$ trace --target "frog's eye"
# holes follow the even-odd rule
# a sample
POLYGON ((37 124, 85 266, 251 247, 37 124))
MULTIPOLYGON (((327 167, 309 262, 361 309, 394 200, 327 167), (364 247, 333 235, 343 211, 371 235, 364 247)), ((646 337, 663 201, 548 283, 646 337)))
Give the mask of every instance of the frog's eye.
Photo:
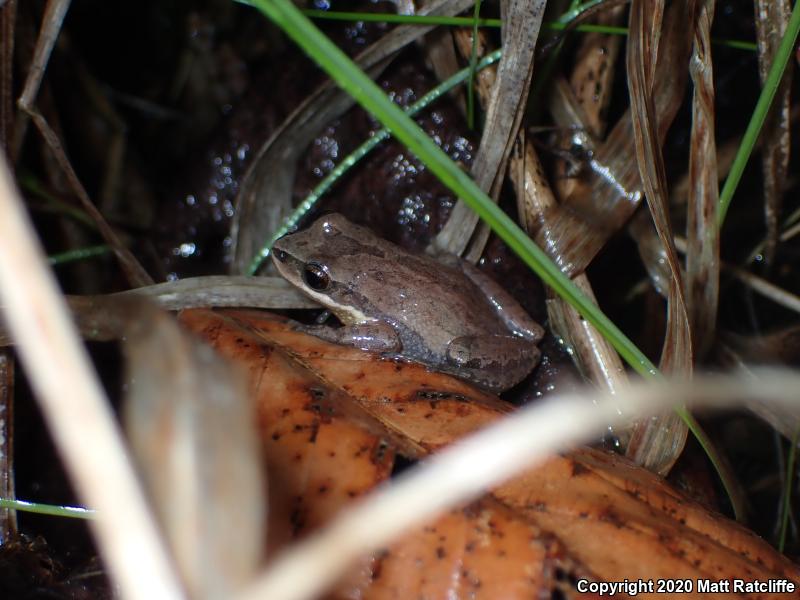
POLYGON ((316 291, 324 291, 329 287, 331 282, 330 277, 322 265, 314 262, 305 263, 303 274, 303 278, 306 284, 312 289, 316 291))

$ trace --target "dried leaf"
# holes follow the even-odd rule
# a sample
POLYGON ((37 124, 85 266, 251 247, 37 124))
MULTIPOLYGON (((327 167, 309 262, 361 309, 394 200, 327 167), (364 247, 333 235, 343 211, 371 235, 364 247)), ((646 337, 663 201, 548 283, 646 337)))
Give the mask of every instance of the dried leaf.
POLYGON ((572 559, 557 539, 533 525, 519 514, 491 497, 486 497, 462 509, 452 510, 433 522, 412 530, 376 557, 369 565, 368 579, 359 585, 346 588, 340 596, 380 600, 394 598, 468 598, 476 600, 547 598, 561 598, 569 600, 579 597, 573 582, 583 578, 597 581, 597 576, 572 559))
MULTIPOLYGON (((608 581, 671 578, 698 580, 736 578, 750 580, 774 577, 785 577, 795 580, 800 576, 798 567, 749 530, 687 499, 654 474, 634 466, 616 454, 585 448, 551 460, 543 467, 528 472, 496 490, 495 494, 501 501, 523 513, 544 530, 554 532, 572 557, 608 581)), ((714 597, 696 593, 692 597, 714 597)))
MULTIPOLYGON (((459 597, 466 590, 476 598, 530 598, 534 592, 575 598, 574 579, 584 577, 605 581, 642 578, 729 579, 800 578, 800 569, 754 534, 688 500, 655 475, 634 466, 621 456, 590 449, 577 449, 494 489, 492 495, 411 531, 349 572, 332 597, 357 597, 380 600, 425 594, 432 598, 459 597), (568 587, 559 587, 552 569, 560 570, 571 579, 568 587)), ((382 360, 354 349, 333 345, 286 328, 285 320, 255 311, 186 311, 182 318, 207 338, 219 341, 224 352, 246 358, 262 404, 264 431, 276 460, 286 461, 271 471, 285 477, 282 487, 293 493, 290 525, 299 525, 294 533, 309 532, 311 522, 318 526, 344 508, 345 495, 360 496, 368 479, 378 483, 388 474, 388 466, 374 453, 381 428, 396 438, 406 437, 417 458, 495 420, 511 408, 449 377, 427 372, 418 365, 382 360), (349 415, 359 415, 361 427, 354 429, 361 451, 353 453, 344 429, 349 415), (279 377, 281 371, 296 371, 299 365, 315 375, 291 383, 279 377), (353 458, 353 469, 348 468, 333 459, 353 458), (336 431, 339 435, 335 442, 320 440, 336 431)), ((391 441, 384 452, 394 449, 391 441)))

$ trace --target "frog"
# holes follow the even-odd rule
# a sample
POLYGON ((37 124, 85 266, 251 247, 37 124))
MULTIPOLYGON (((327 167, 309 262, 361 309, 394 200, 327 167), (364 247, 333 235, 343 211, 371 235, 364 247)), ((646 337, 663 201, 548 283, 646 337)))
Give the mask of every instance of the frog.
POLYGON ((523 380, 540 361, 539 343, 545 331, 507 291, 474 265, 455 256, 442 253, 435 256, 410 252, 374 234, 370 229, 353 223, 339 213, 329 213, 317 219, 308 228, 284 236, 274 243, 272 258, 278 273, 296 288, 335 315, 342 324, 338 329, 323 324, 298 326, 304 331, 328 341, 418 362, 433 370, 455 376, 491 393, 506 391, 523 380))

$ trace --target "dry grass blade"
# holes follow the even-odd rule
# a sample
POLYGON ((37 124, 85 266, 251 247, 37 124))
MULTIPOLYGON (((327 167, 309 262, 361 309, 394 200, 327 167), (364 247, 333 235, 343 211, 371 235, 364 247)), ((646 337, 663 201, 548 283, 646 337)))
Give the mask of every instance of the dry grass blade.
POLYGON ((657 234, 651 217, 647 211, 639 211, 631 220, 627 228, 627 232, 636 243, 640 259, 647 272, 650 284, 656 292, 666 299, 668 295, 670 275, 666 259, 666 251, 657 234))
POLYGON ((132 287, 140 287, 154 284, 153 280, 133 254, 125 245, 94 204, 80 181, 69 160, 58 137, 41 114, 35 108, 31 108, 27 111, 65 174, 70 186, 78 198, 84 211, 88 214, 96 225, 104 240, 112 249, 132 287))
POLYGON ((555 452, 601 432, 609 422, 619 424, 621 419, 618 409, 639 417, 691 400, 710 406, 731 406, 739 400, 757 397, 785 408, 797 416, 796 392, 800 379, 795 373, 769 371, 758 377, 701 378, 691 383, 664 383, 632 386, 616 395, 595 393, 562 395, 547 402, 531 405, 436 454, 422 466, 379 489, 365 501, 346 511, 329 527, 276 558, 270 569, 240 600, 267 598, 299 600, 313 597, 326 589, 360 556, 386 544, 408 528, 426 521, 450 507, 474 498, 555 452))
MULTIPOLYGON (((7 350, 0 350, 0 498, 16 500, 14 476, 14 395, 15 386, 14 369, 15 361, 12 353, 7 350)), ((16 512, 9 509, 0 509, 0 547, 17 533, 17 519, 16 512)))
POLYGON ((83 502, 101 513, 91 524, 112 576, 121 589, 122 597, 131 599, 181 598, 180 589, 134 473, 110 408, 72 323, 54 277, 47 268, 42 250, 37 243, 33 228, 26 216, 21 198, 14 188, 9 170, 3 159, 0 163, 0 280, 0 296, 5 305, 4 318, 18 344, 19 355, 74 485, 83 502))
MULTIPOLYGON (((588 33, 582 36, 576 52, 568 83, 562 78, 557 78, 550 94, 549 106, 554 119, 558 125, 571 128, 562 138, 563 148, 569 152, 576 134, 571 127, 585 127, 584 137, 588 139, 601 140, 605 137, 607 128, 606 115, 612 96, 612 86, 616 70, 615 66, 623 37, 597 33, 588 33)), ((553 184, 558 197, 563 200, 574 194, 587 193, 585 177, 579 177, 570 172, 569 161, 557 160, 553 184), (578 190, 579 185, 585 188, 578 190)), ((601 25, 619 25, 624 15, 625 6, 618 6, 597 15, 595 22, 601 25)), ((594 146, 584 148, 587 154, 596 150, 594 146)))
MULTIPOLYGON (((613 78, 615 71, 614 67, 623 37, 597 33, 588 33, 583 35, 576 53, 575 63, 569 78, 570 86, 574 92, 579 106, 581 106, 587 118, 585 124, 590 134, 599 139, 605 134, 606 128, 605 115, 611 99, 613 78)), ((618 25, 624 14, 625 6, 619 6, 597 15, 595 22, 600 25, 618 25)))
MULTIPOLYGON (((605 134, 606 126, 604 115, 610 101, 615 62, 621 41, 620 37, 598 34, 589 34, 584 36, 577 51, 569 83, 561 78, 557 79, 550 98, 550 107, 556 122, 570 132, 570 145, 577 131, 583 131, 584 148, 587 153, 594 151, 594 139, 601 139, 605 134)), ((626 386, 629 382, 619 355, 602 335, 563 300, 553 297, 548 300, 548 312, 553 329, 565 339, 574 353, 573 357, 579 369, 590 382, 612 392, 626 386)), ((557 160, 556 165, 555 188, 559 198, 566 198, 585 182, 579 177, 569 177, 569 161, 557 160)), ((537 236, 551 239, 559 234, 552 232, 552 218, 548 218, 557 207, 555 196, 542 192, 538 201, 540 214, 537 219, 542 223, 537 236)), ((617 7, 598 15, 597 22, 605 24, 616 24, 622 16, 624 7, 617 7)), ((542 168, 531 147, 530 157, 526 147, 525 173, 543 173, 542 168)), ((595 298, 587 275, 579 274, 572 278, 575 283, 588 297, 595 298)), ((540 188, 544 191, 544 186, 526 181, 524 187, 515 179, 517 194, 535 194, 540 188)), ((629 433, 620 429, 614 433, 624 450, 627 446, 629 433)), ((530 211, 519 208, 520 215, 530 211)))
MULTIPOLYGON (((227 307, 242 307, 272 309, 292 309, 315 308, 319 306, 281 277, 209 276, 166 282, 104 296, 88 297, 109 304, 122 299, 136 297, 148 298, 166 310, 179 310, 198 307, 216 308, 227 307)), ((69 297, 71 306, 79 306, 80 301, 79 297, 69 297)))
POLYGON ((14 117, 13 96, 13 78, 15 27, 17 4, 16 0, 11 0, 0 6, 0 144, 10 157, 13 144, 14 117))
MULTIPOLYGON (((551 326, 555 334, 562 337, 573 351, 573 359, 583 375, 600 388, 613 392, 625 387, 628 382, 624 367, 618 354, 603 336, 567 303, 551 292, 547 304, 551 326)), ((525 230, 531 234, 540 229, 549 229, 548 215, 557 204, 544 174, 544 170, 532 144, 521 142, 517 146, 525 149, 513 154, 510 163, 510 172, 517 197, 518 210, 525 230)), ((593 290, 586 274, 580 274, 572 278, 574 282, 588 297, 594 298, 593 290)), ((627 445, 627 433, 616 432, 623 446, 627 445)))
MULTIPOLYGON (((638 245, 640 255, 648 272, 651 283, 659 294, 666 296, 667 290, 668 274, 665 265, 665 253, 660 243, 649 219, 637 216, 632 221, 629 230, 638 245)), ((789 310, 800 313, 800 297, 774 284, 767 280, 737 266, 722 262, 721 268, 764 297, 789 310)), ((675 241, 677 249, 683 253, 686 249, 686 241, 676 237, 675 241)))
MULTIPOLYGON (((610 237, 628 221, 642 200, 641 180, 636 161, 632 160, 635 150, 631 114, 630 110, 619 119, 604 143, 598 146, 589 164, 591 171, 588 185, 578 187, 562 204, 554 216, 553 231, 559 235, 549 241, 548 251, 556 262, 569 273, 582 272, 610 237)), ((682 102, 686 84, 685 72, 690 49, 689 41, 687 37, 683 44, 661 43, 652 93, 659 140, 664 138, 682 102)), ((663 36, 668 40, 679 34, 686 36, 687 8, 681 3, 673 3, 666 15, 663 36)))
MULTIPOLYGON (((324 126, 354 105, 354 100, 330 82, 326 82, 305 100, 284 122, 260 148, 240 185, 236 202, 237 208, 230 237, 235 241, 234 258, 231 268, 232 274, 243 274, 266 241, 279 227, 292 210, 291 197, 297 159, 324 126)), ((387 66, 396 52, 431 30, 431 26, 402 26, 394 29, 358 56, 355 61, 360 67, 375 77, 387 66)), ((472 4, 471 0, 434 0, 417 14, 450 16, 465 10, 472 4)))
MULTIPOLYGON (((178 310, 203 307, 210 308, 234 307, 239 308, 290 309, 317 308, 316 304, 283 279, 278 277, 208 276, 167 282, 106 295, 84 296, 66 296, 67 302, 81 336, 86 340, 99 341, 117 340, 123 337, 128 322, 135 318, 132 312, 136 299, 147 298, 165 310, 178 310)), ((0 347, 10 345, 13 340, 0 322, 0 347)))
POLYGON ((49 59, 61 29, 63 22, 72 0, 48 0, 42 20, 42 25, 23 91, 18 102, 20 108, 15 127, 15 137, 12 156, 15 162, 22 147, 27 129, 28 111, 32 109, 39 91, 49 59))
MULTIPOLYGON (((771 109, 763 126, 760 138, 761 146, 767 234, 764 252, 767 263, 771 263, 774 257, 778 241, 779 220, 783 194, 786 183, 790 151, 790 95, 792 76, 792 62, 790 61, 785 71, 771 109)), ((757 0, 755 4, 760 79, 763 86, 775 54, 787 28, 791 11, 791 3, 787 0, 757 0)))
MULTIPOLYGON (((495 84, 487 106, 485 123, 478 152, 472 166, 472 175, 479 187, 491 197, 496 198, 503 180, 507 160, 520 125, 528 93, 533 70, 534 52, 542 21, 546 2, 542 0, 504 0, 501 4, 503 54, 497 69, 495 84)), ((477 214, 459 199, 444 227, 437 237, 434 243, 437 248, 453 254, 461 255, 466 249, 478 220, 477 214)), ((489 231, 483 228, 469 252, 468 259, 475 263, 481 254, 489 231)))
MULTIPOLYGON (((667 315, 667 328, 662 350, 661 365, 666 373, 688 376, 692 370, 692 344, 680 270, 670 222, 665 170, 661 150, 653 97, 655 69, 655 27, 660 27, 659 11, 652 3, 634 0, 631 7, 627 65, 636 156, 643 186, 659 237, 665 248, 670 274, 667 315)), ((663 416, 660 422, 649 421, 638 426, 634 432, 627 454, 637 462, 657 472, 667 473, 683 448, 688 430, 676 413, 663 416)), ((682 44, 686 31, 669 28, 662 43, 666 49, 673 44, 682 44)), ((693 2, 688 2, 687 15, 693 15, 693 2)), ((683 3, 675 3, 671 16, 677 14, 675 8, 683 3)))
MULTIPOLYGON (((764 335, 744 336, 728 333, 723 334, 723 342, 720 346, 720 355, 727 367, 739 369, 743 376, 755 377, 752 370, 754 365, 766 365, 797 364, 800 359, 800 327, 794 326, 764 335)), ((796 412, 781 405, 763 401, 758 398, 753 398, 748 408, 788 440, 792 440, 800 427, 800 420, 796 412)))
POLYGON ((718 176, 714 130, 715 117, 714 102, 715 97, 710 42, 710 30, 714 12, 715 0, 701 0, 698 4, 698 14, 695 25, 694 48, 690 64, 690 71, 694 85, 692 108, 692 124, 689 166, 690 191, 687 209, 687 252, 686 259, 687 281, 687 298, 693 345, 696 355, 701 358, 708 350, 713 342, 716 323, 719 294, 719 229, 717 225, 717 210, 719 197, 718 176))
POLYGON ((156 512, 171 544, 183 579, 195 599, 227 599, 252 579, 260 562, 265 532, 267 501, 255 421, 256 411, 243 373, 236 370, 208 346, 181 330, 173 318, 144 302, 137 318, 131 324, 124 348, 128 359, 129 394, 125 402, 125 427, 156 512))
POLYGON ((800 297, 781 288, 762 278, 747 271, 731 265, 723 265, 726 271, 731 273, 747 285, 754 291, 782 306, 797 313, 800 313, 800 297))

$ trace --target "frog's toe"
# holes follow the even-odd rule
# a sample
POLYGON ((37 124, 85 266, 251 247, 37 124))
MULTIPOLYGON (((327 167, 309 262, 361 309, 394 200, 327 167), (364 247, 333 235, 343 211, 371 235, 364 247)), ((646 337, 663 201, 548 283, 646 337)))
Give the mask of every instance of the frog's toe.
POLYGON ((454 366, 465 368, 480 368, 480 359, 474 356, 472 350, 473 345, 471 335, 454 339, 448 345, 446 352, 447 361, 454 366))

